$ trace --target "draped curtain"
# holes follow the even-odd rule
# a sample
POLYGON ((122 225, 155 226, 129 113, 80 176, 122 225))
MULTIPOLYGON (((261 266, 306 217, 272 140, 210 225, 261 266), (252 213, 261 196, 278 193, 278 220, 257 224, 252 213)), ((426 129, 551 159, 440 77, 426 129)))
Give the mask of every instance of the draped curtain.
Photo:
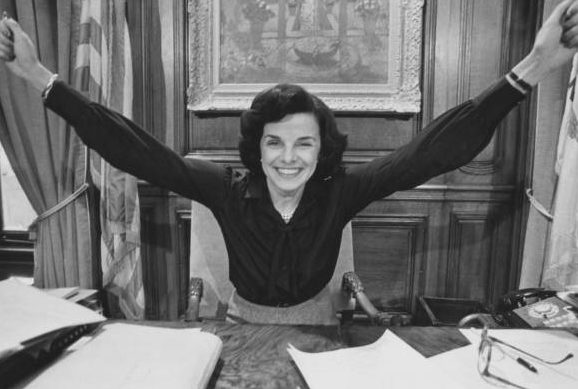
POLYGON ((523 257, 519 286, 521 288, 536 287, 542 284, 542 280, 546 258, 546 254, 552 223, 552 207, 557 179, 555 167, 557 144, 564 109, 570 69, 565 68, 550 75, 547 80, 541 83, 535 92, 537 96, 537 108, 535 138, 533 144, 533 156, 531 184, 527 190, 530 205, 526 226, 523 257))
MULTIPOLYGON (((104 288, 114 295, 124 316, 131 319, 144 319, 144 297, 140 253, 140 221, 137 183, 135 178, 110 166, 94 155, 90 164, 89 152, 63 120, 44 108, 39 93, 26 86, 23 81, 9 74, 3 64, 0 68, 0 138, 17 176, 32 205, 40 215, 34 224, 37 235, 35 247, 35 285, 42 287, 80 286, 87 288, 104 288), (95 171, 100 192, 100 210, 91 177, 95 171)), ((34 42, 44 65, 90 98, 130 117, 132 112, 132 67, 126 17, 126 0, 0 0, 0 8, 18 21, 34 42)))
MULTIPOLYGON (((34 280, 38 287, 82 286, 89 289, 100 286, 100 271, 98 267, 98 241, 95 236, 95 226, 89 221, 95 216, 89 202, 91 192, 86 169, 86 149, 63 120, 45 109, 38 92, 26 85, 24 81, 10 74, 4 65, 0 65, 0 138, 21 185, 36 212, 40 215, 34 226, 36 235, 34 280)), ((80 1, 66 0, 0 0, 0 10, 4 10, 19 22, 35 43, 40 60, 50 69, 58 73, 63 80, 70 82, 75 58, 74 49, 78 41, 78 22, 80 14, 80 1)))
MULTIPOLYGON (((569 286, 578 284, 578 118, 578 95, 576 91, 578 57, 574 56, 573 65, 551 74, 537 89, 537 119, 533 166, 532 186, 534 193, 528 219, 520 284, 520 288, 540 286, 558 290, 562 290, 569 286)), ((544 15, 548 15, 557 4, 556 0, 547 0, 544 4, 544 15)))
MULTIPOLYGON (((536 287, 543 285, 543 278, 546 265, 546 260, 552 223, 551 216, 557 180, 555 169, 555 163, 557 156, 557 144, 564 111, 571 65, 568 65, 551 73, 548 77, 539 84, 532 93, 536 101, 536 122, 535 137, 532 144, 532 162, 531 173, 528 196, 531 200, 526 227, 523 252, 523 259, 519 284, 520 288, 536 287)), ((558 3, 558 0, 545 0, 542 14, 545 19, 558 3)))
POLYGON ((575 56, 570 78, 564 115, 559 135, 555 168, 557 179, 553 204, 553 219, 548 243, 542 283, 546 287, 562 291, 566 287, 572 285, 578 288, 578 94, 576 90, 578 67, 578 56, 575 56))

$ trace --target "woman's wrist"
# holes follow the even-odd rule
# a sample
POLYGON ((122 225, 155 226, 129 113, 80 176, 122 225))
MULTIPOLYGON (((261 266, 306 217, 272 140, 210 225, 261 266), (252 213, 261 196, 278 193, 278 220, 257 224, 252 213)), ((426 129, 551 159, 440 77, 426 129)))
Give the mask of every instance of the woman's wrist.
POLYGON ((523 78, 519 77, 514 71, 515 70, 511 70, 510 72, 505 75, 506 80, 510 83, 510 85, 516 89, 521 93, 525 95, 530 93, 532 90, 532 86, 526 82, 523 78))
POLYGON ((527 56, 515 66, 511 70, 516 76, 526 84, 531 87, 533 87, 538 84, 541 80, 545 78, 550 71, 550 69, 545 68, 544 65, 545 61, 541 61, 532 53, 527 56))
POLYGON ((28 72, 27 72, 25 77, 32 87, 33 87, 40 92, 44 91, 54 74, 47 69, 41 64, 39 64, 36 66, 28 72))

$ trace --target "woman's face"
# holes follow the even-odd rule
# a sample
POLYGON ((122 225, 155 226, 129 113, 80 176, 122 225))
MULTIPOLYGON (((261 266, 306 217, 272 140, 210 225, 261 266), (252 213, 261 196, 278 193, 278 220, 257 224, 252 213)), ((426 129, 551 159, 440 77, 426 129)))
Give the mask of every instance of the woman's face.
POLYGON ((262 167, 265 174, 269 190, 273 196, 277 194, 284 197, 297 195, 301 193, 306 183, 315 171, 321 146, 319 126, 315 117, 312 113, 297 113, 287 115, 278 122, 268 123, 264 126, 263 135, 260 142, 261 158, 262 167))

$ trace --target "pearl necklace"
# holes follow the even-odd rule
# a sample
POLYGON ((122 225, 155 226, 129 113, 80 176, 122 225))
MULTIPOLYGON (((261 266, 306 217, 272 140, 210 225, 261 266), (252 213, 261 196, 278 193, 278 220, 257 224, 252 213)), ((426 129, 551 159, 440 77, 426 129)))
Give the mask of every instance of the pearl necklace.
POLYGON ((296 209, 296 207, 295 207, 290 210, 285 212, 280 212, 281 216, 285 223, 288 223, 292 217, 296 209))

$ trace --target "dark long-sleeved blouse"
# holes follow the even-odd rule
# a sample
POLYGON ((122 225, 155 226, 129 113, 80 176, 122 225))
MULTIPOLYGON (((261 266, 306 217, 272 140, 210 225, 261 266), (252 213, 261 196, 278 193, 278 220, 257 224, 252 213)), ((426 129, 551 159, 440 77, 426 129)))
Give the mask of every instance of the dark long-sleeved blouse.
POLYGON ((343 227, 358 212, 371 202, 389 195, 396 191, 412 188, 435 176, 454 169, 470 161, 488 144, 499 121, 525 97, 503 78, 476 97, 442 114, 415 137, 411 142, 388 155, 377 158, 368 163, 347 168, 329 179, 308 182, 299 205, 290 222, 286 224, 273 206, 264 179, 207 161, 184 158, 121 115, 89 100, 62 82, 55 83, 44 103, 73 126, 81 139, 114 166, 148 182, 204 204, 212 210, 223 232, 229 256, 230 278, 240 296, 254 303, 275 306, 289 306, 305 301, 320 292, 331 278, 338 255, 343 227))

